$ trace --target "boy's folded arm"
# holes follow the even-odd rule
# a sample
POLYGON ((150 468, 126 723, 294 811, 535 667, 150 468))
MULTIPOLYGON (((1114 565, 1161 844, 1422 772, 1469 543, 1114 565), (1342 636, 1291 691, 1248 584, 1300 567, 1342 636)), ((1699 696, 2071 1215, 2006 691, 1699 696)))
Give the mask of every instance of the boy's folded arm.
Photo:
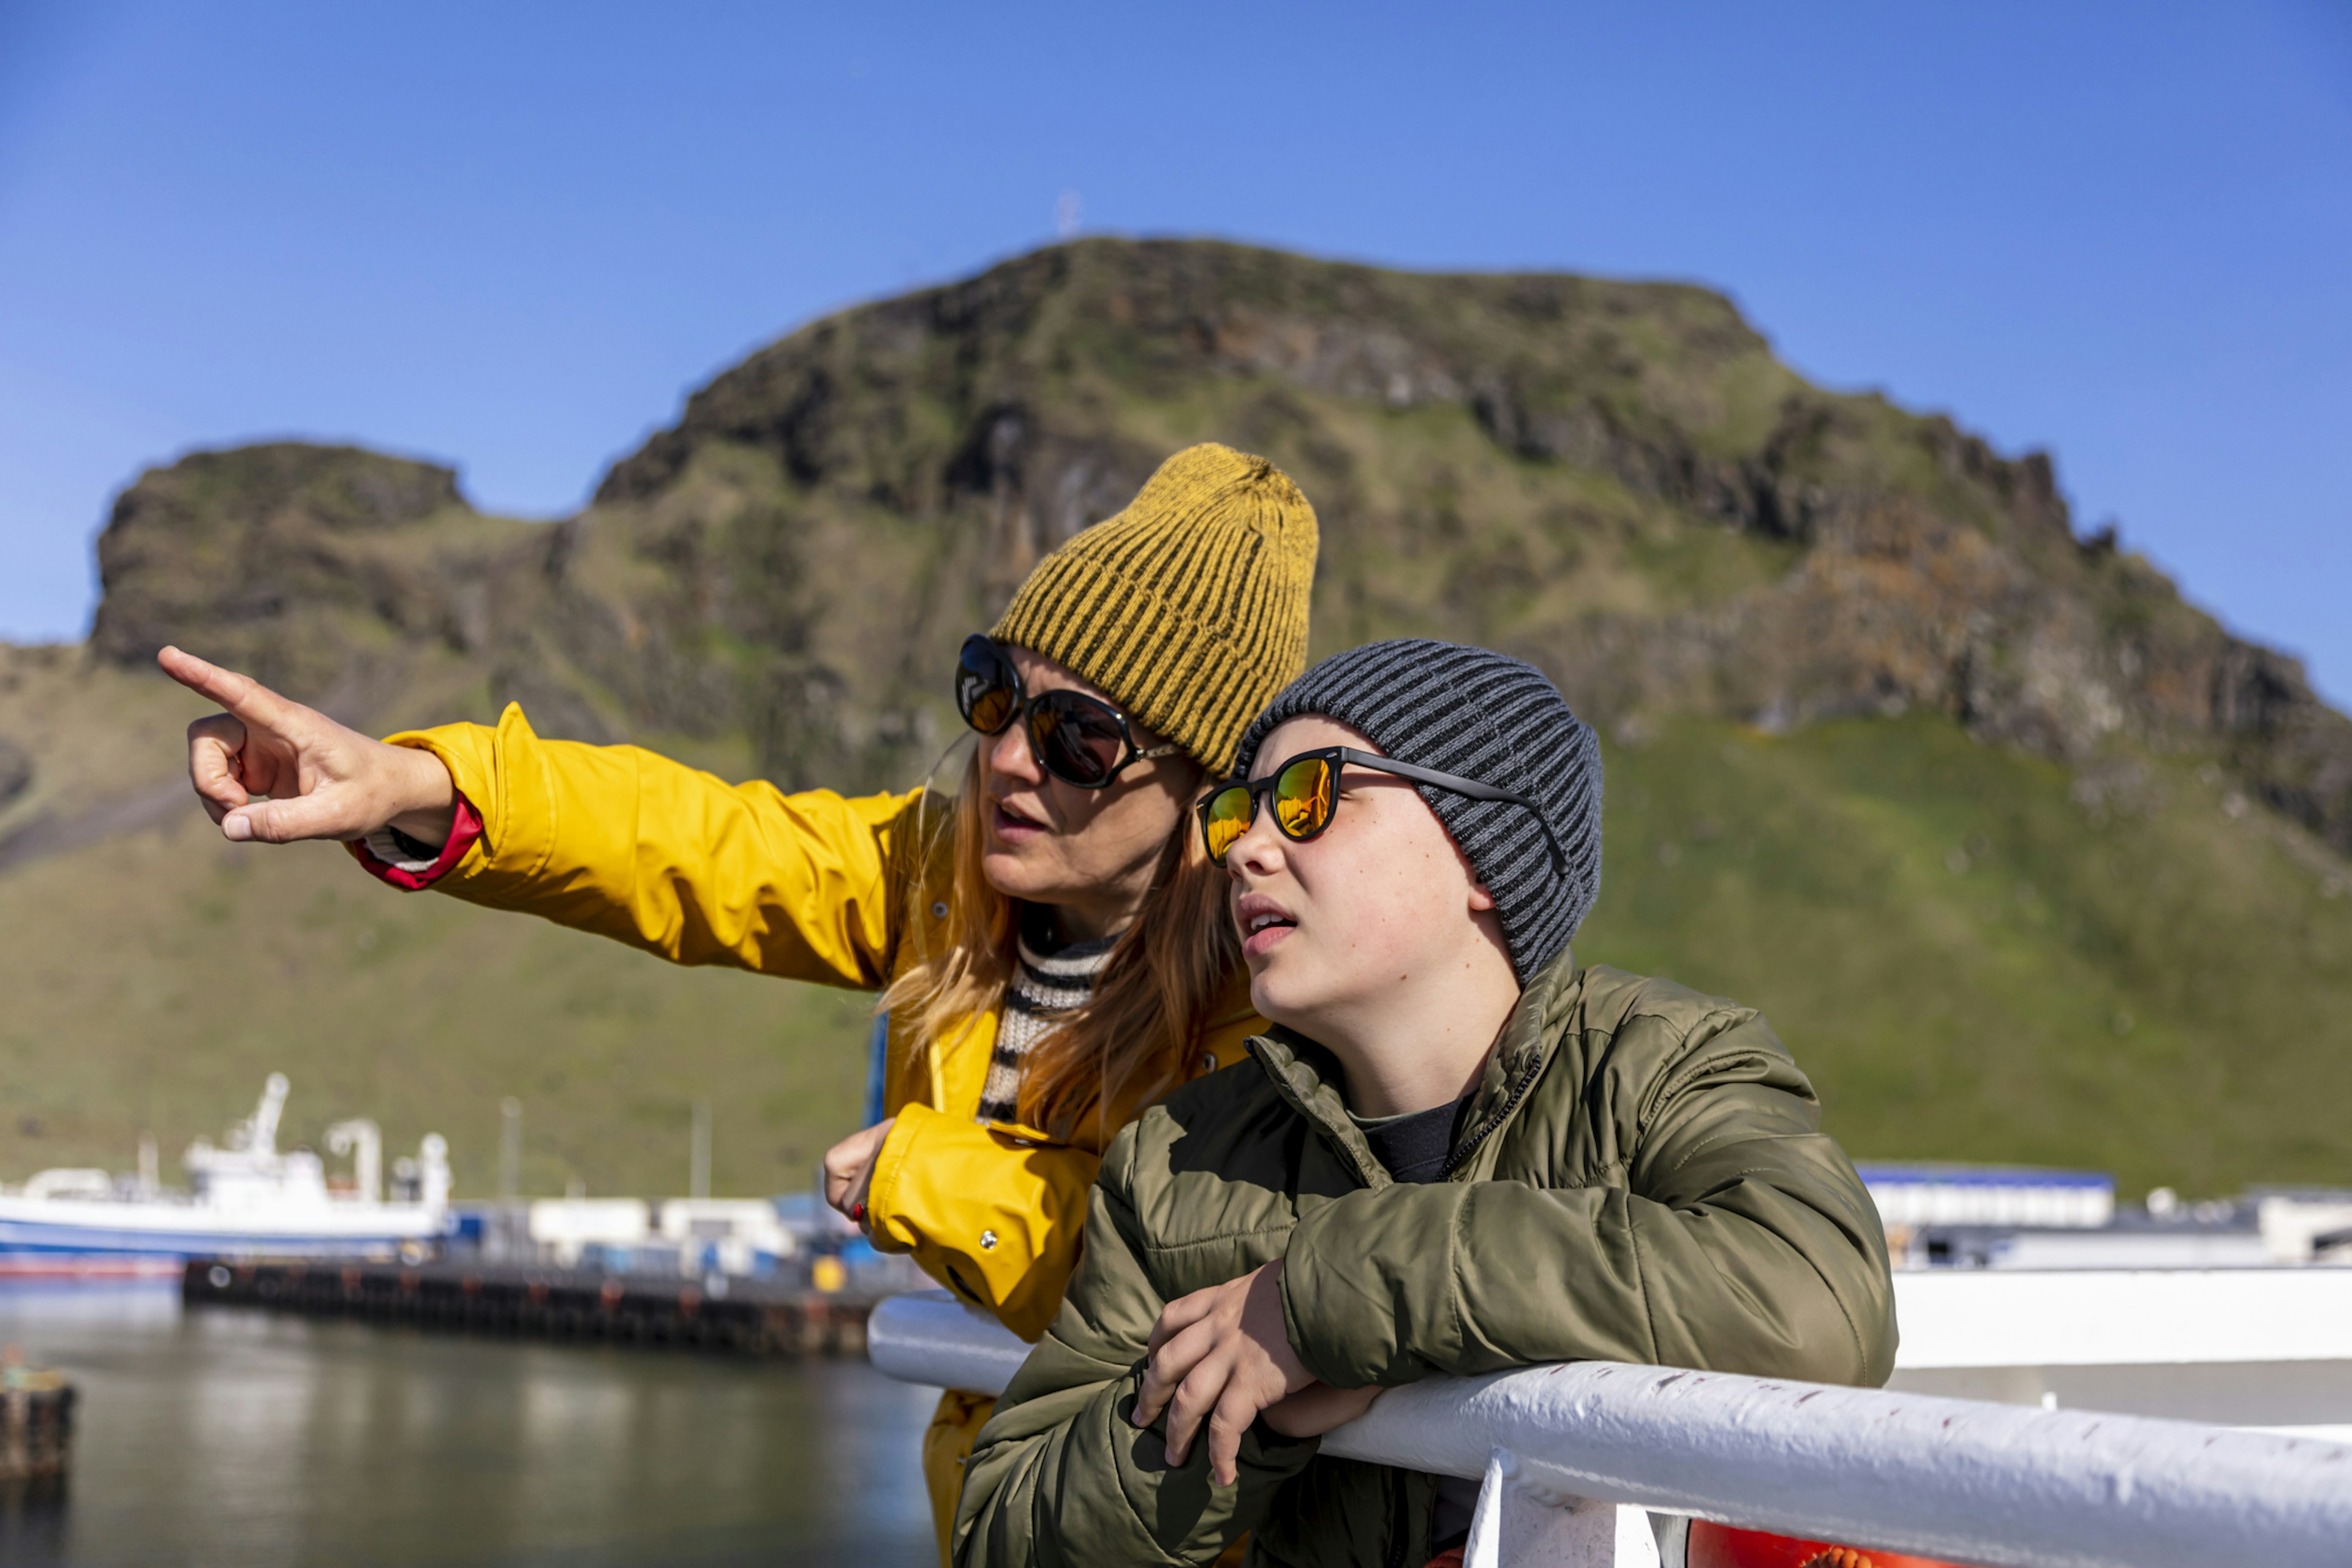
POLYGON ((1768 1056, 1720 1052, 1721 1072, 1687 1074, 1641 1126, 1625 1187, 1541 1188, 1507 1181, 1401 1186, 1352 1194, 1306 1217, 1291 1238, 1283 1275, 1286 1322, 1295 1349, 1310 1373, 1337 1386, 1405 1383, 1434 1373, 1470 1374, 1546 1362, 1602 1358, 1875 1385, 1890 1372, 1895 1335, 1883 1239, 1874 1207, 1843 1154, 1820 1132, 1809 1089, 1774 1041, 1768 1056))
POLYGON ((1164 1458, 1165 1417, 1147 1429, 1130 1421, 1152 1326, 1164 1304, 1141 1264, 1140 1228, 1123 1181, 1135 1140, 1132 1128, 1115 1141, 1088 1215, 1083 1256, 1059 1315, 1010 1384, 969 1458, 954 1534, 955 1562, 962 1568, 1004 1564, 1208 1563, 1264 1515, 1275 1490, 1313 1458, 1318 1440, 1282 1438, 1257 1422, 1241 1445, 1238 1486, 1218 1489, 1209 1481, 1207 1442, 1197 1441, 1186 1465, 1171 1469, 1164 1458))

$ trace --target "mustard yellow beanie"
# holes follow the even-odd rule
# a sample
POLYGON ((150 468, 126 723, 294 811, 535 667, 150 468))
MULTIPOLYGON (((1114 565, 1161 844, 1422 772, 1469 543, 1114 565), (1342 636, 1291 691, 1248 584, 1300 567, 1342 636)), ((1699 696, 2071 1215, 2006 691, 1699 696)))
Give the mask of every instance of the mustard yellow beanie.
POLYGON ((1314 510, 1296 485, 1268 460, 1206 442, 1170 457, 1124 510, 1078 532, 1041 561, 1024 581, 990 635, 1055 659, 1107 693, 1138 721, 1171 739, 1218 776, 1229 769, 1245 725, 1305 668, 1311 585, 1319 534, 1314 510))

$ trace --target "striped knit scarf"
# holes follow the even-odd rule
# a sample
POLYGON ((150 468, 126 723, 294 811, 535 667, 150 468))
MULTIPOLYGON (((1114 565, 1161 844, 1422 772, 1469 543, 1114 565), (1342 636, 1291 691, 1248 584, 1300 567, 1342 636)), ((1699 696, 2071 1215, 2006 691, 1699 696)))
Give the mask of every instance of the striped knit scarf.
POLYGON ((1003 999, 989 1072, 975 1117, 979 1121, 1019 1121, 1018 1096, 1026 1052, 1066 1015, 1087 1001, 1117 939, 1108 938, 1051 949, 1045 935, 1050 927, 1041 919, 1024 919, 1018 943, 1019 966, 1003 999))

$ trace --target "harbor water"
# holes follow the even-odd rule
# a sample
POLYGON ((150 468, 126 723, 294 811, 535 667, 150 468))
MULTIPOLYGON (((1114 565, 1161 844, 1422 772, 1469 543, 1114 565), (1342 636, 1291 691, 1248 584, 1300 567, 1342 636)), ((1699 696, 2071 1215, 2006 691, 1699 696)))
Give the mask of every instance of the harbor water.
MULTIPOLYGON (((782 1358, 436 1331, 243 1307, 184 1308, 174 1282, 142 1286, 0 1286, 0 1341, 70 1376, 78 1389, 71 1475, 62 1501, 30 1502, 0 1490, 0 1568, 429 1564, 601 1567, 774 1563, 926 1568, 935 1561, 916 1454, 936 1395, 885 1378, 860 1358, 782 1358)), ((1897 1372, 1894 1385, 1918 1393, 2209 1421, 2352 1442, 2352 1359, 2102 1366, 1925 1366, 1897 1372)))
POLYGON ((858 1359, 795 1361, 482 1338, 239 1310, 185 1310, 171 1286, 14 1286, 0 1289, 0 1339, 67 1373, 79 1387, 71 1479, 61 1503, 0 1500, 0 1562, 16 1568, 188 1564, 522 1564, 587 1568, 638 1564, 840 1563, 876 1568, 935 1562, 916 1453, 936 1394, 889 1382, 858 1359))

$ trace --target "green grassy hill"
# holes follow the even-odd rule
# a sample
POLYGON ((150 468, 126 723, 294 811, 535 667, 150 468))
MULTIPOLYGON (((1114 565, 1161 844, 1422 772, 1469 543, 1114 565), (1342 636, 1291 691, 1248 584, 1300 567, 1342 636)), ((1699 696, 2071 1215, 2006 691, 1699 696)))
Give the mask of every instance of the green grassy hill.
POLYGON ((1946 717, 1917 715, 1826 721, 1781 739, 1701 720, 1678 722, 1650 747, 1610 749, 1604 894, 1578 946, 1588 958, 1675 978, 1764 1006, 1822 1089, 1832 1128, 1857 1156, 2023 1161, 2111 1168, 2134 1191, 2166 1183, 2194 1193, 2227 1192, 2252 1180, 2346 1183, 2352 1173, 2341 1110, 2352 1089, 2345 1004, 2352 998, 2352 879, 2245 800, 2212 765, 2167 758, 2134 777, 2143 800, 2129 816, 2086 808, 2079 778, 2050 762, 1973 740, 1946 717))
POLYGON ((175 781, 190 702, 142 666, 173 639, 379 729, 525 705, 543 732, 650 743, 726 773, 856 788, 912 782, 954 734, 944 670, 1041 552, 1120 504, 1166 450, 1206 437, 1267 453, 1297 476, 1323 520, 1315 650, 1409 631, 1481 641, 1536 659, 1604 731, 1609 773, 1604 891, 1578 948, 1589 959, 1671 976, 1764 1006, 1822 1088, 1832 1128, 1858 1155, 2096 1163, 2137 1187, 2352 1179, 2352 726, 2315 700, 2292 661, 2230 637, 2109 538, 2077 539, 2044 458, 2004 458, 1944 420, 1807 386, 1720 298, 1699 289, 1559 278, 1412 277, 1217 245, 1087 241, 813 324, 717 379, 567 521, 534 526, 476 514, 446 470, 357 451, 281 445, 185 458, 127 489, 100 547, 106 597, 86 647, 0 651, 0 1176, 56 1163, 125 1163, 142 1128, 175 1149, 243 1110, 270 1068, 294 1077, 293 1131, 370 1111, 403 1146, 430 1126, 451 1137, 462 1191, 489 1184, 500 1095, 524 1100, 530 1186, 665 1192, 683 1186, 690 1101, 713 1100, 719 1187, 791 1187, 858 1113, 866 1002, 733 973, 676 971, 595 940, 376 886, 330 848, 236 849, 219 842, 175 781))

